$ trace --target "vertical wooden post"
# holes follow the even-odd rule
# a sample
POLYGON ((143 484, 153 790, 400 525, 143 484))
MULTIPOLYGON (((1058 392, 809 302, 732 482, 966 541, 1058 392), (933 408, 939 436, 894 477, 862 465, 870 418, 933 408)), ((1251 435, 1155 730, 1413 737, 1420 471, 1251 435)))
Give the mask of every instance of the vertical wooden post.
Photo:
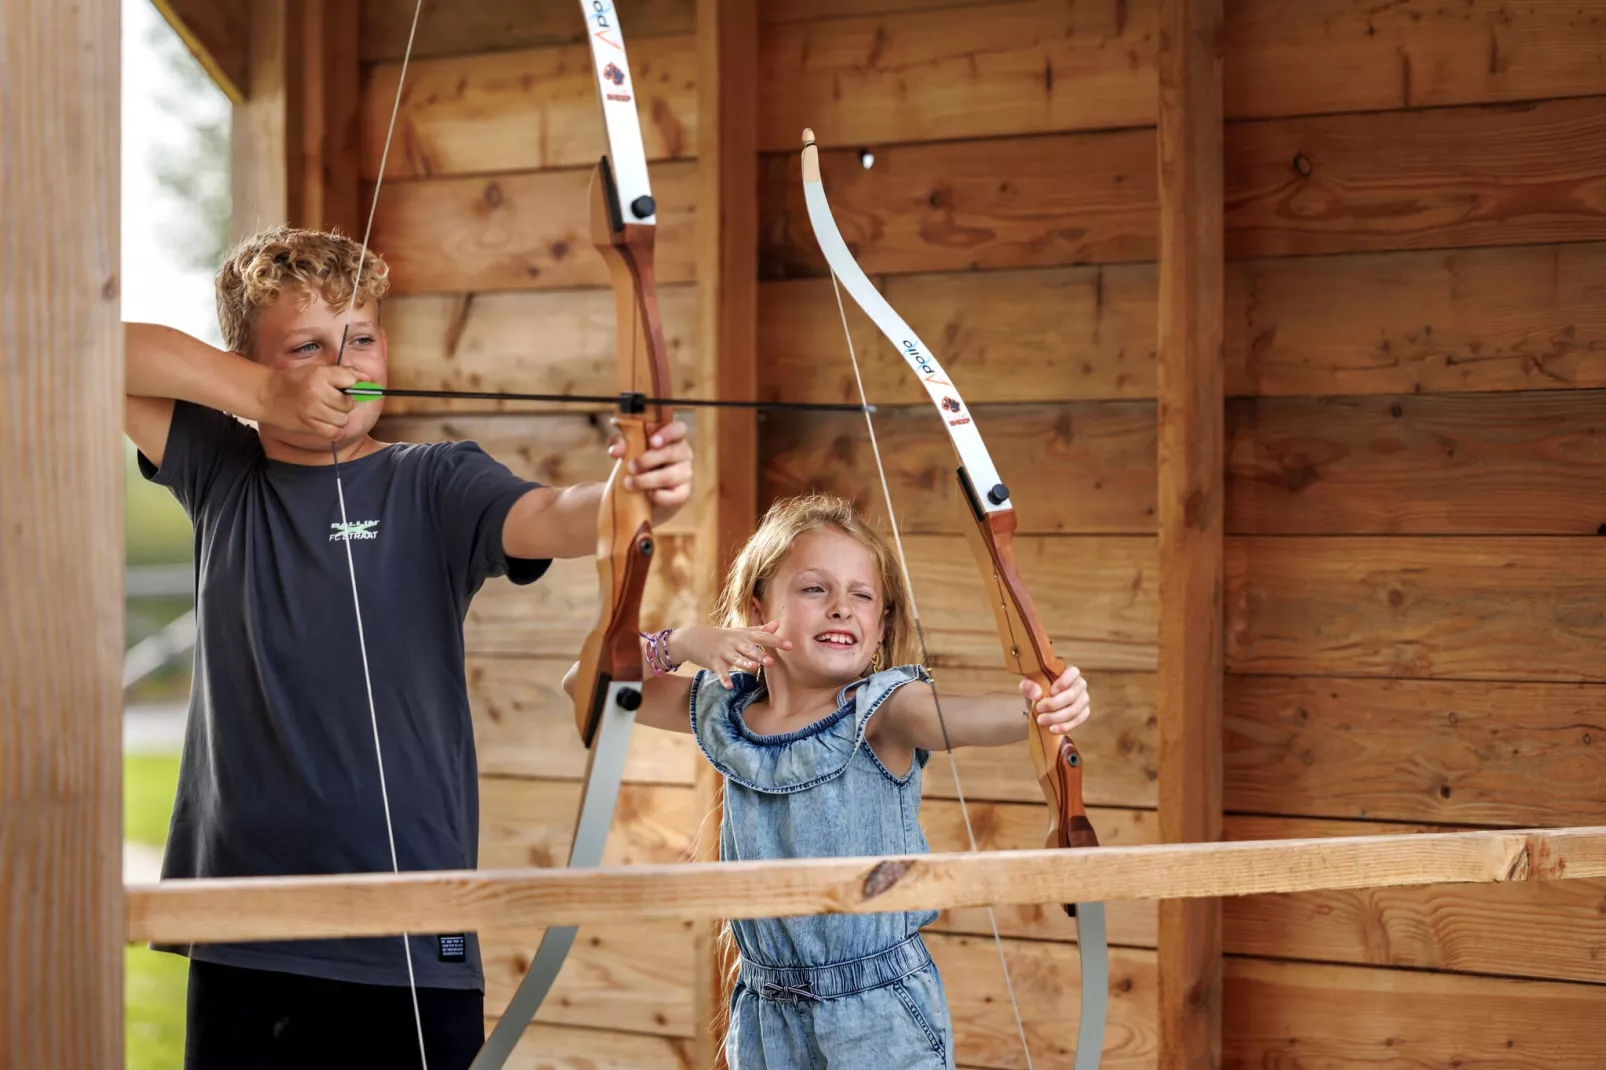
POLYGON ((121 660, 123 651, 122 344, 119 291, 120 6, 117 0, 9 0, 0 7, 0 161, 0 391, 5 472, 0 483, 0 905, 0 1064, 37 1070, 123 1066, 123 904, 121 862, 121 660))
POLYGON ((250 6, 244 102, 233 106, 231 133, 231 241, 237 241, 267 227, 284 223, 289 219, 288 171, 286 164, 289 116, 286 55, 289 48, 287 14, 291 0, 258 0, 250 6))
POLYGON ((266 227, 280 224, 338 229, 346 235, 361 238, 362 226, 359 207, 359 66, 357 52, 360 6, 345 0, 259 0, 251 6, 245 101, 235 104, 232 128, 232 193, 231 236, 237 240, 266 227))
MULTIPOLYGON (((696 384, 701 397, 757 398, 756 368, 758 179, 757 106, 758 0, 698 0, 697 18, 699 89, 699 211, 697 276, 700 320, 700 347, 696 384)), ((751 530, 757 510, 755 417, 751 410, 702 410, 698 415, 696 490, 698 603, 704 614, 712 609, 733 551, 751 530)), ((726 998, 725 961, 716 948, 717 925, 698 927, 695 1020, 698 1040, 694 1064, 699 1070, 724 1065, 713 1026, 726 998)), ((713 769, 700 759, 697 766, 698 813, 717 815, 702 823, 698 860, 718 859, 720 779, 713 769)))
MULTIPOLYGON (((1222 0, 1160 0, 1158 60, 1159 313, 1158 406, 1159 632, 1158 684, 1161 839, 1166 842, 1216 841, 1222 836, 1223 540, 1223 118, 1221 64, 1222 0)), ((1214 1068, 1221 1064, 1221 916, 1219 899, 1162 901, 1159 914, 1159 946, 1161 1066, 1170 1070, 1214 1068)))

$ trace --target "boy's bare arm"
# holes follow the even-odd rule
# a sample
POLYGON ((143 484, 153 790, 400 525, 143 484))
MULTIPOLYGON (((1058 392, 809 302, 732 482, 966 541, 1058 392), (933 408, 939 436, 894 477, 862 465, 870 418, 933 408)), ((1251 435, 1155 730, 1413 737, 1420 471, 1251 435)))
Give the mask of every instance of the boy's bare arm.
POLYGON ((317 432, 336 437, 355 401, 339 392, 360 378, 351 368, 315 364, 278 373, 241 355, 215 348, 180 331, 156 324, 125 323, 125 430, 142 452, 159 467, 170 427, 174 400, 183 400, 233 414, 244 419, 317 432))
POLYGON ((503 529, 503 550, 507 556, 528 559, 575 558, 595 555, 597 546, 598 515, 604 484, 592 482, 563 488, 541 487, 525 492, 509 511, 503 529))
POLYGON ((235 354, 227 353, 176 330, 155 324, 125 323, 125 430, 141 451, 159 467, 169 433, 175 400, 185 400, 257 420, 256 405, 268 369, 235 354))
MULTIPOLYGON (((504 553, 525 559, 572 558, 595 555, 599 513, 604 483, 582 483, 566 488, 538 488, 523 495, 510 511, 503 530, 504 553)), ((644 492, 652 505, 652 524, 661 526, 691 498, 692 456, 685 423, 674 421, 655 432, 648 449, 619 474, 625 490, 644 492)), ((616 458, 624 454, 624 440, 616 435, 608 446, 609 455, 616 458)))

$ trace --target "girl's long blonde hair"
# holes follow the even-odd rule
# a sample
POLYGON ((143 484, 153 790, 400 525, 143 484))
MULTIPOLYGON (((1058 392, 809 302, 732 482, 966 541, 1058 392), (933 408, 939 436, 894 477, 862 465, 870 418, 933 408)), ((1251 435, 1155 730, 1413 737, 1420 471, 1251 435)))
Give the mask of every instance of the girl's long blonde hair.
MULTIPOLYGON (((763 598, 766 587, 799 536, 832 527, 854 538, 875 557, 885 603, 882 668, 916 662, 920 656, 913 603, 895 553, 877 531, 863 519, 852 501, 834 495, 816 493, 774 501, 733 562, 715 607, 716 621, 724 628, 748 628, 764 622, 752 620, 752 602, 763 598)), ((724 974, 726 996, 733 992, 740 973, 740 958, 730 923, 725 920, 714 934, 714 950, 724 974)), ((720 1040, 717 1051, 721 1053, 730 1024, 730 1005, 727 997, 713 1014, 713 1032, 720 1040)), ((724 1066, 720 1053, 716 1053, 714 1067, 724 1066)))
POLYGON ((920 655, 912 602, 896 554, 878 532, 864 520, 852 501, 833 495, 816 493, 779 500, 772 504, 732 564, 714 611, 720 627, 747 628, 764 622, 752 620, 751 602, 763 598, 767 585, 800 535, 832 527, 854 538, 875 557, 885 604, 883 667, 916 662, 920 655))

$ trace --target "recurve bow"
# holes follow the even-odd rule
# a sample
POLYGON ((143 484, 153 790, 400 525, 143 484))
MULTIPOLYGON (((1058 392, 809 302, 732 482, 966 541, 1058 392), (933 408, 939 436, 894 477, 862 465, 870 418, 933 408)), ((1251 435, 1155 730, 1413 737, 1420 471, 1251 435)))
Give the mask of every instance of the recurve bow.
MULTIPOLYGON (((1017 520, 1009 491, 1000 478, 970 410, 935 356, 890 306, 860 268, 838 230, 825 195, 813 131, 803 131, 802 172, 807 211, 814 234, 833 275, 899 353, 925 389, 943 421, 960 463, 956 475, 973 522, 965 527, 994 612, 1007 667, 1012 673, 1035 680, 1047 695, 1052 681, 1065 671, 1017 566, 1013 543, 1017 520)), ((1051 848, 1095 848, 1099 842, 1083 805, 1081 757, 1069 736, 1052 733, 1029 716, 1028 740, 1033 766, 1051 814, 1046 844, 1051 848)), ((1108 1010, 1108 951, 1103 903, 1064 904, 1066 912, 1077 920, 1081 973, 1081 1014, 1074 1070, 1094 1070, 1099 1065, 1108 1010)), ((889 521, 895 524, 888 501, 889 521)))
MULTIPOLYGON (((622 776, 642 684, 639 607, 655 548, 650 503, 643 492, 625 489, 623 481, 631 463, 647 450, 650 437, 668 421, 664 407, 650 400, 668 397, 669 375, 656 294, 653 261, 656 216, 625 45, 611 0, 579 0, 586 21, 609 149, 593 170, 589 191, 591 237, 608 267, 615 298, 621 396, 616 423, 626 445, 607 482, 600 506, 596 556, 602 601, 598 617, 582 648, 575 688, 576 725, 589 757, 569 866, 600 866, 622 776)), ((573 944, 576 927, 548 927, 530 967, 470 1070, 501 1068, 542 1003, 573 944)))

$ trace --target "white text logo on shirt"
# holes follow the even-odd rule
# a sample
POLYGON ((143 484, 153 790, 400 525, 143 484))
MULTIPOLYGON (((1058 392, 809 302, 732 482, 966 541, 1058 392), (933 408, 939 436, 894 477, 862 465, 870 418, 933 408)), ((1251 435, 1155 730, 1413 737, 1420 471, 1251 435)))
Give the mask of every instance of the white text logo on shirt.
POLYGON ((340 523, 332 523, 330 541, 336 541, 356 539, 361 540, 373 540, 378 538, 377 529, 380 522, 376 520, 369 520, 344 524, 340 523))

